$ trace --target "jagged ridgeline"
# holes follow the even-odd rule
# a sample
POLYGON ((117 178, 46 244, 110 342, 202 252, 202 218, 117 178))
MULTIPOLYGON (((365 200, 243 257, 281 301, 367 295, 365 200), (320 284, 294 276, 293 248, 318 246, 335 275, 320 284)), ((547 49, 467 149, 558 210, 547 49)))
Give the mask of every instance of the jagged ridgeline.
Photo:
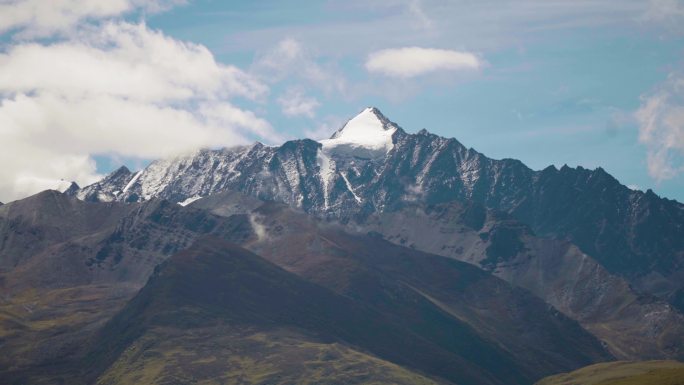
POLYGON ((430 205, 453 201, 476 202, 488 208, 507 213, 528 226, 538 235, 569 240, 611 272, 622 276, 640 291, 652 294, 684 310, 684 205, 676 201, 660 198, 650 190, 644 193, 627 188, 601 168, 593 170, 563 166, 560 170, 552 166, 540 171, 534 171, 515 159, 494 160, 466 147, 455 139, 439 137, 424 130, 410 135, 374 108, 366 108, 326 140, 319 142, 306 139, 289 141, 281 146, 272 147, 257 143, 251 146, 214 150, 201 150, 186 156, 155 161, 143 170, 133 173, 123 167, 96 184, 68 192, 86 201, 113 201, 132 202, 160 198, 183 204, 223 191, 237 191, 262 199, 283 202, 317 216, 344 221, 399 209, 409 202, 419 202, 430 205))

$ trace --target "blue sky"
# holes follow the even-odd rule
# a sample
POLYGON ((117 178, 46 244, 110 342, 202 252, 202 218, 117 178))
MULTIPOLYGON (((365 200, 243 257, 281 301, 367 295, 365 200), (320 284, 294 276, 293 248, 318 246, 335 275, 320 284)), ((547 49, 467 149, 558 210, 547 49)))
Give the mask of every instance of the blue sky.
MULTIPOLYGON (((645 145, 638 140, 639 128, 631 115, 639 108, 642 96, 652 91, 674 71, 682 67, 684 44, 680 31, 671 29, 668 20, 638 20, 640 11, 625 10, 626 15, 618 15, 620 5, 586 3, 585 9, 574 9, 575 15, 562 15, 566 10, 540 9, 538 15, 517 14, 513 9, 497 10, 495 1, 484 11, 494 13, 471 31, 476 19, 462 27, 455 24, 470 17, 465 11, 476 7, 449 6, 442 2, 416 2, 432 25, 426 28, 409 23, 411 2, 379 2, 366 6, 361 2, 345 5, 333 2, 232 2, 202 1, 148 19, 148 24, 178 38, 203 43, 220 59, 249 69, 265 53, 285 38, 295 39, 309 52, 311 60, 327 65, 350 83, 374 83, 381 92, 360 88, 347 96, 325 91, 300 79, 285 80, 272 88, 273 95, 298 84, 321 103, 313 118, 283 116, 277 105, 264 106, 265 117, 280 131, 292 137, 301 137, 327 123, 341 122, 366 105, 374 105, 411 133, 425 128, 434 133, 455 138, 489 156, 518 158, 537 170, 549 164, 605 168, 625 184, 651 188, 662 195, 684 201, 684 179, 680 174, 672 179, 659 181, 648 175, 645 145), (435 48, 476 51, 488 64, 476 74, 435 73, 408 80, 376 79, 366 71, 363 65, 367 55, 376 49, 414 45, 435 48), (384 34, 402 28, 398 35, 388 37, 384 34), (372 33, 356 32, 356 28, 372 33)), ((480 16, 481 9, 473 12, 473 17, 480 16)))
MULTIPOLYGON (((217 83, 225 81, 231 95, 215 91, 202 97, 150 98, 141 91, 123 96, 118 90, 85 88, 87 94, 115 95, 125 101, 138 100, 146 107, 161 107, 195 116, 201 122, 196 128, 207 139, 198 145, 227 145, 255 140, 276 144, 290 138, 325 138, 366 105, 375 106, 410 133, 425 128, 434 133, 454 138, 492 158, 518 158, 536 170, 551 164, 604 168, 624 184, 653 189, 659 195, 684 201, 684 103, 684 2, 677 0, 632 1, 575 0, 465 1, 396 0, 378 1, 226 1, 194 0, 183 3, 158 0, 151 6, 107 10, 67 22, 34 21, 6 26, 3 41, 8 58, 14 58, 13 48, 38 43, 43 50, 61 42, 77 47, 94 46, 120 63, 134 56, 112 52, 111 45, 129 48, 117 37, 122 34, 143 40, 154 33, 171 42, 184 58, 165 80, 149 85, 149 89, 175 87, 174 78, 184 65, 195 65, 186 46, 205 48, 216 63, 207 60, 197 71, 217 74, 217 83), (412 55, 429 54, 430 66, 411 72, 414 58, 408 58, 401 74, 386 66, 372 69, 369 63, 375 54, 415 47, 412 55), (438 55, 469 55, 477 60, 476 67, 438 64, 438 55), (104 44, 84 36, 83 31, 100 31, 107 23, 115 23, 112 41, 104 44), (215 121, 199 115, 218 116, 217 99, 222 103, 223 123, 237 127, 225 132, 211 126, 215 121), (224 71, 228 66, 240 72, 237 81, 224 71), (243 82, 247 85, 232 92, 234 82, 243 82), (134 33, 128 25, 140 27, 134 33)), ((129 142, 108 146, 93 138, 76 147, 65 145, 64 151, 95 168, 89 173, 75 167, 58 169, 66 176, 78 175, 84 180, 106 172, 123 162, 135 169, 168 152, 141 151, 129 142)), ((0 93, 7 100, 16 100, 19 91, 28 95, 58 92, 27 85, 4 87, 0 78, 0 93)), ((212 81, 198 76, 181 85, 196 94, 199 86, 212 81)), ((167 136, 181 141, 193 132, 178 131, 167 136)), ((169 139, 168 151, 187 150, 169 139)), ((156 65, 136 56, 135 65, 156 65)), ((406 56, 392 56, 392 66, 406 56)), ((157 50, 155 45, 141 45, 144 49, 157 50)), ((99 124, 104 118, 98 115, 91 117, 99 124)), ((72 93, 59 99, 73 101, 72 93)), ((128 132, 112 123, 113 129, 128 132)))

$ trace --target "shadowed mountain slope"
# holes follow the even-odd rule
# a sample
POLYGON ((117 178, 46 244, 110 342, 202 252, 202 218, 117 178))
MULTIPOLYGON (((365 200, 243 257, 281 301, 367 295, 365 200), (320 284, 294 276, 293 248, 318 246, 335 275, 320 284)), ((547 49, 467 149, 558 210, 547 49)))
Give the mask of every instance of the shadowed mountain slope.
POLYGON ((416 304, 428 302, 469 325, 481 336, 491 340, 516 357, 516 361, 525 368, 531 377, 558 371, 562 367, 578 367, 584 364, 612 358, 594 338, 575 323, 524 290, 517 289, 475 267, 453 260, 394 245, 375 236, 346 234, 343 227, 326 224, 279 204, 268 203, 253 211, 253 222, 260 228, 258 240, 247 242, 246 246, 286 269, 337 292, 364 302, 375 308, 389 308, 402 319, 417 319, 429 326, 429 312, 422 313, 416 308, 416 304))
MULTIPOLYGON (((82 202, 52 191, 0 208, 0 221, 5 231, 0 238, 13 239, 0 255, 4 260, 20 243, 16 230, 5 225, 11 222, 22 223, 22 234, 29 234, 62 217, 61 231, 44 231, 44 244, 19 258, 15 266, 1 272, 0 335, 4 350, 12 353, 0 360, 0 375, 12 384, 76 382, 72 374, 89 355, 84 342, 99 335, 94 346, 104 346, 96 360, 98 371, 89 374, 107 384, 126 380, 128 371, 147 379, 147 368, 174 367, 182 373, 212 373, 182 359, 185 352, 201 362, 237 356, 245 359, 222 368, 234 374, 238 367, 254 378, 273 372, 298 382, 292 367, 311 368, 311 364, 332 375, 347 365, 357 368, 357 375, 372 367, 378 382, 411 382, 423 375, 460 383, 529 383, 545 375, 612 358, 595 339, 570 320, 523 290, 515 289, 487 273, 466 264, 393 245, 374 236, 349 236, 341 226, 328 225, 283 205, 266 203, 235 193, 220 194, 185 207, 159 200, 131 204, 82 202), (132 328, 113 333, 97 332, 145 283, 159 263, 196 242, 205 233, 248 247, 292 273, 287 273, 255 256, 246 257, 245 266, 268 271, 266 282, 307 282, 305 290, 322 291, 332 302, 367 321, 368 330, 345 329, 346 325, 360 328, 358 319, 333 319, 337 313, 310 314, 311 306, 300 310, 305 320, 284 313, 288 319, 276 318, 282 308, 267 309, 239 301, 241 317, 256 312, 286 327, 275 330, 235 328, 236 323, 220 309, 222 299, 211 296, 210 281, 222 291, 251 286, 242 280, 220 286, 220 278, 200 276, 231 268, 212 258, 207 268, 199 254, 173 263, 173 284, 166 295, 151 295, 150 303, 165 309, 158 312, 141 305, 131 314, 133 302, 117 317, 132 328), (41 207, 45 215, 31 222, 29 206, 41 207), (322 317, 337 328, 320 330, 320 324, 307 322, 322 317), (268 352, 271 370, 253 366, 268 352), (212 307, 218 316, 195 318, 192 314, 205 312, 212 307), (185 311, 181 301, 197 302, 197 308, 185 311), (203 208, 206 203, 225 216, 218 216, 203 208), (283 364, 280 354, 299 356, 283 364), (206 287, 207 299, 192 289, 206 287), (182 324, 193 327, 193 333, 184 334, 182 324), (321 363, 319 357, 333 357, 331 364, 321 363), (59 270, 79 272, 71 275, 54 274, 59 270), (378 328, 388 334, 367 335, 378 328)), ((298 298, 296 293, 276 285, 273 289, 298 298)), ((271 301, 254 299, 261 306, 270 306, 271 301)), ((227 245, 227 251, 241 249, 227 245)))
POLYGON ((401 209, 372 216, 348 226, 363 233, 374 232, 394 243, 471 263, 519 287, 525 288, 581 324, 607 344, 613 354, 624 359, 658 359, 667 358, 684 359, 684 316, 665 302, 653 296, 639 293, 623 278, 610 272, 594 259, 569 242, 538 237, 529 228, 505 213, 488 210, 477 203, 466 205, 454 202, 431 206, 410 203, 401 209))
MULTIPOLYGON (((425 338, 403 323, 391 318, 385 313, 338 295, 319 286, 302 280, 242 248, 211 238, 203 238, 190 248, 175 255, 159 267, 148 283, 124 309, 108 323, 94 342, 95 350, 89 354, 89 368, 102 371, 118 359, 120 354, 149 330, 173 329, 182 330, 220 326, 269 334, 281 329, 291 329, 321 343, 340 343, 353 349, 368 352, 383 359, 462 384, 526 383, 509 356, 476 337, 457 321, 442 313, 434 312, 436 328, 440 318, 446 323, 445 335, 462 342, 439 342, 425 338), (482 355, 478 359, 465 358, 474 354, 482 355)), ((296 365, 297 357, 281 357, 280 360, 292 360, 296 365)), ((278 383, 277 371, 269 382, 278 383)), ((230 362, 220 370, 230 372, 230 362)), ((367 381, 377 380, 371 377, 367 381)))

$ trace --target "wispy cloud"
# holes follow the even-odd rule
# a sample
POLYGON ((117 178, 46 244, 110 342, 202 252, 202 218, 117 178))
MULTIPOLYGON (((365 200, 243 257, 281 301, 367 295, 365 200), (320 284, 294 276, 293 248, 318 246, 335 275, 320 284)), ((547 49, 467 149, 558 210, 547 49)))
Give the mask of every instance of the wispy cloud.
POLYGON ((320 106, 320 102, 315 98, 306 96, 302 90, 297 88, 291 88, 278 98, 278 102, 281 107, 283 114, 290 117, 301 116, 305 116, 309 118, 315 118, 315 110, 320 106))
POLYGON ((252 67, 252 73, 266 82, 275 83, 287 80, 295 80, 307 86, 316 88, 328 93, 341 93, 345 91, 346 85, 345 77, 331 66, 322 64, 320 59, 312 52, 305 47, 299 40, 292 38, 286 38, 281 40, 273 47, 258 55, 252 67))
POLYGON ((656 23, 667 28, 671 31, 678 33, 684 32, 684 1, 680 0, 649 0, 649 6, 640 19, 642 22, 651 23, 656 23))
POLYGON ((434 24, 433 20, 427 15, 424 9, 422 0, 409 0, 407 4, 407 8, 409 13, 412 17, 414 27, 422 29, 431 29, 434 24))
POLYGON ((680 73, 671 73, 666 81, 661 84, 652 92, 642 96, 642 103, 635 115, 639 125, 639 141, 646 145, 648 151, 647 155, 648 169, 650 175, 659 181, 670 179, 684 171, 684 76, 680 73))

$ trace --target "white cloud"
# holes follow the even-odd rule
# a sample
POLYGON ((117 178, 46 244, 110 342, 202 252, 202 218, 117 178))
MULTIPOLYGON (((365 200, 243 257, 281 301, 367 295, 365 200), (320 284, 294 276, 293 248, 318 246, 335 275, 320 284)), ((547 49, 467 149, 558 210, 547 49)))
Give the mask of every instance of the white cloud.
POLYGON ((278 98, 278 103, 280 104, 283 114, 290 116, 305 116, 311 118, 315 118, 315 111, 320 105, 317 99, 305 95, 302 90, 294 88, 288 90, 285 94, 278 98))
POLYGON ((404 47, 406 48, 386 49, 374 52, 369 55, 365 64, 366 68, 370 72, 375 72, 391 77, 408 78, 417 76, 436 71, 446 71, 475 70, 481 68, 482 64, 481 60, 475 55, 471 53, 450 50, 422 48, 418 47, 404 47))
POLYGON ((149 29, 143 24, 109 23, 100 28, 86 31, 78 42, 72 40, 48 45, 29 43, 15 45, 5 54, 0 54, 0 90, 4 92, 32 92, 36 90, 57 92, 61 94, 75 97, 103 94, 131 98, 142 101, 163 101, 184 100, 195 97, 210 98, 238 95, 250 97, 256 97, 266 93, 266 88, 239 69, 217 63, 209 50, 204 46, 181 42, 149 29))
POLYGON ((677 73, 672 73, 665 82, 658 87, 655 91, 647 95, 642 96, 642 103, 635 116, 639 124, 639 140, 647 146, 647 160, 649 174, 659 181, 670 179, 676 176, 684 170, 684 164, 681 160, 684 156, 684 75, 677 73))
POLYGON ((268 142, 281 139, 268 123, 250 111, 236 107, 230 100, 236 96, 259 100, 269 91, 266 86, 238 68, 218 63, 206 47, 176 40, 150 29, 143 24, 122 23, 110 23, 80 31, 67 40, 41 44, 33 42, 14 44, 0 56, 0 174, 0 201, 15 199, 57 184, 62 179, 88 184, 98 177, 92 155, 119 156, 146 159, 162 157, 206 146, 229 146, 259 139, 268 142))
POLYGON ((145 12, 158 12, 179 4, 184 4, 184 0, 51 0, 0 0, 0 33, 10 30, 19 30, 19 38, 42 37, 70 31, 83 21, 114 17, 137 10, 145 12))

